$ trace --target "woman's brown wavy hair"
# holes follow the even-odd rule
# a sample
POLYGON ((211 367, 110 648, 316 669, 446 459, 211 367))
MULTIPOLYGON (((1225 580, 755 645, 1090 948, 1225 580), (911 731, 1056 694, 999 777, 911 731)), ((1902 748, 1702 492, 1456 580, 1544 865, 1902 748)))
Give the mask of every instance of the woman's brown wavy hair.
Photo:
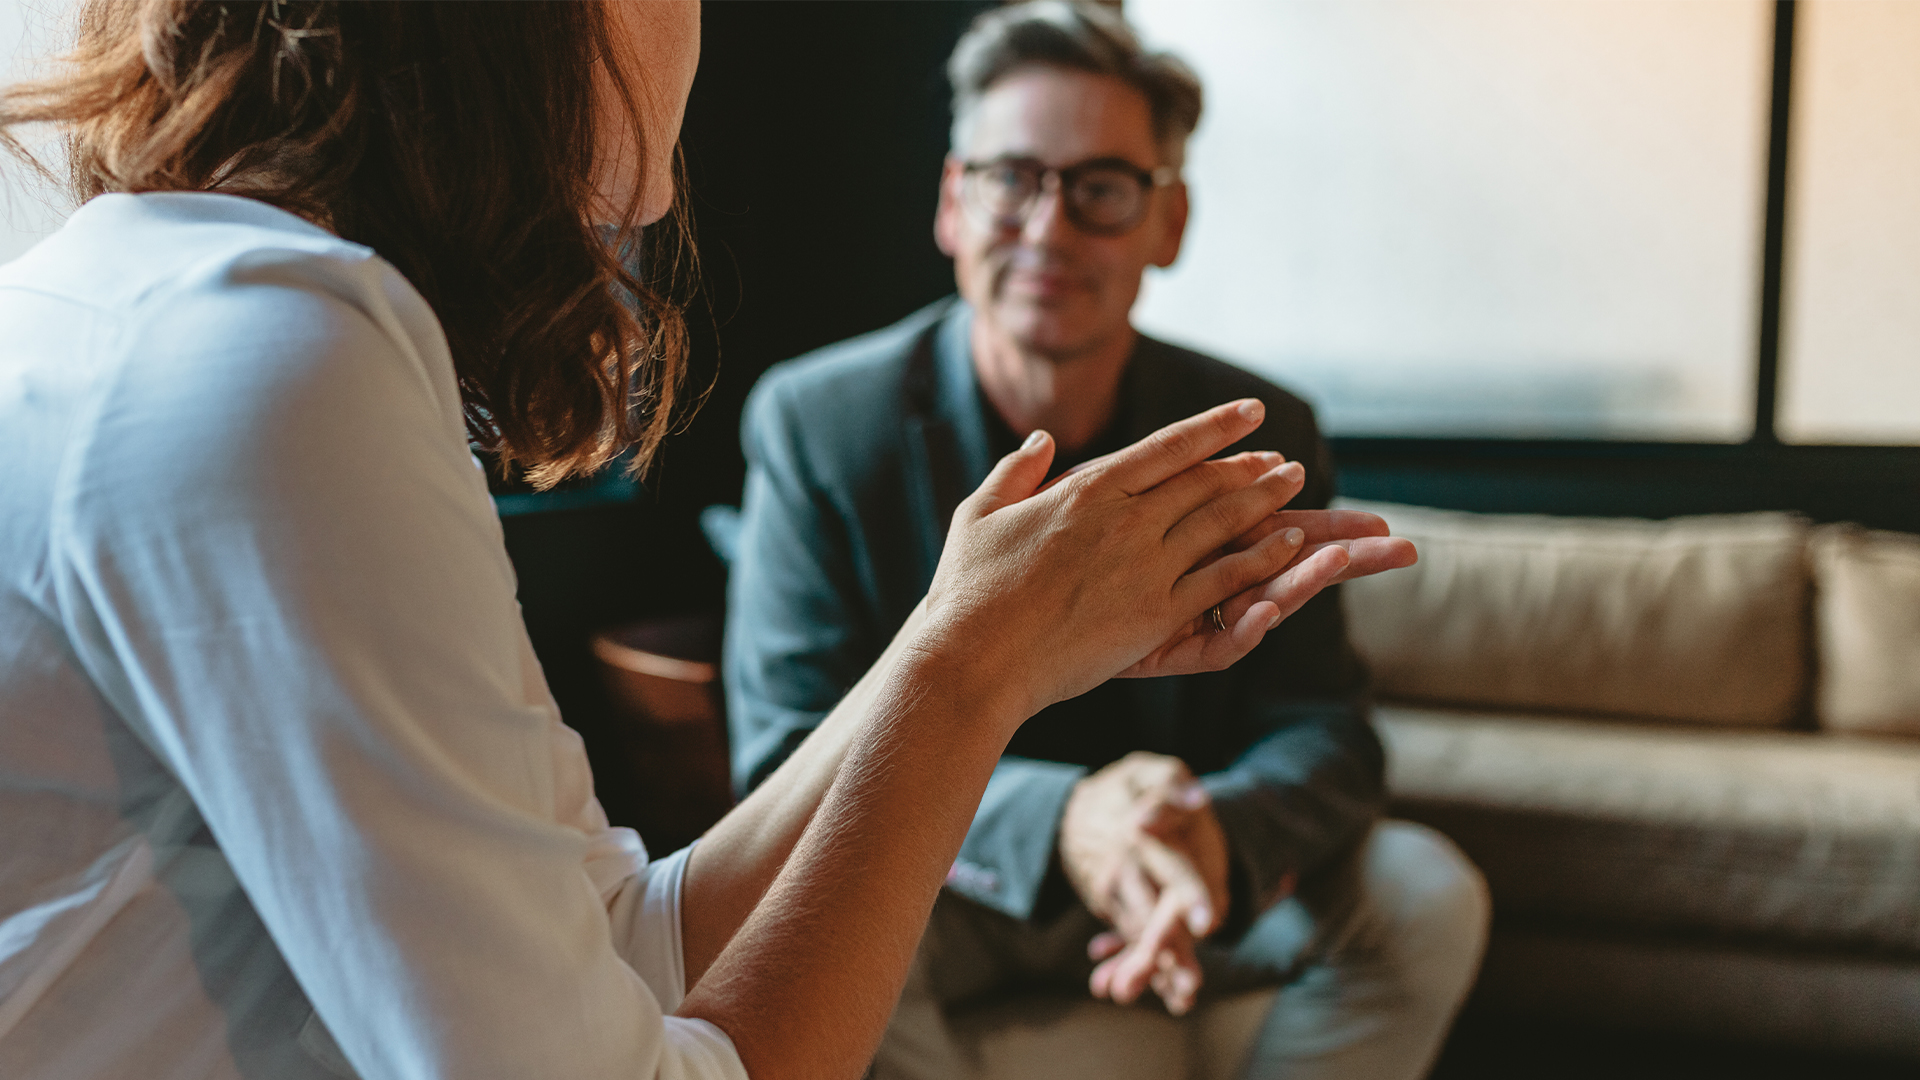
POLYGON ((33 163, 11 128, 30 123, 58 124, 68 138, 71 192, 81 201, 106 192, 213 191, 244 195, 299 213, 377 251, 409 279, 440 317, 454 357, 471 439, 541 487, 598 468, 630 446, 641 468, 671 428, 685 370, 686 332, 671 286, 692 276, 683 205, 641 237, 638 194, 612 235, 591 223, 597 118, 594 70, 602 69, 641 138, 646 73, 623 66, 601 3, 364 3, 323 0, 88 0, 76 46, 53 77, 0 91, 0 144, 33 163))

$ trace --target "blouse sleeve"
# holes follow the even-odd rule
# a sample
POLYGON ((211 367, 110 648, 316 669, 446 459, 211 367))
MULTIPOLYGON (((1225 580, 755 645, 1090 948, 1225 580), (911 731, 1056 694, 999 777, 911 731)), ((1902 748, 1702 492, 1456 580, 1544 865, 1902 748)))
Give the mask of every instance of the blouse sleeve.
POLYGON ((561 725, 519 618, 514 577, 482 475, 468 452, 451 362, 432 312, 389 266, 365 254, 262 251, 200 268, 145 299, 97 342, 108 376, 63 468, 54 514, 53 555, 61 617, 84 665, 119 714, 185 787, 303 991, 361 1077, 744 1077, 737 1053, 718 1027, 668 1014, 683 992, 678 937, 680 857, 649 864, 636 836, 606 827, 576 737, 561 725))

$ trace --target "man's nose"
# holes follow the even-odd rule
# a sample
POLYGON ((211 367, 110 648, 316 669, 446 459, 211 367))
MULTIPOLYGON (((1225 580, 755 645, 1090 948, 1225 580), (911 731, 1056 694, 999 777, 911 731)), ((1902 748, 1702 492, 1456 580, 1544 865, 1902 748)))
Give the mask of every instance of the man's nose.
POLYGON ((1068 225, 1065 219, 1064 206, 1064 186, 1057 175, 1049 175, 1043 179, 1040 190, 1035 197, 1022 228, 1022 237, 1027 243, 1041 244, 1057 238, 1068 225))

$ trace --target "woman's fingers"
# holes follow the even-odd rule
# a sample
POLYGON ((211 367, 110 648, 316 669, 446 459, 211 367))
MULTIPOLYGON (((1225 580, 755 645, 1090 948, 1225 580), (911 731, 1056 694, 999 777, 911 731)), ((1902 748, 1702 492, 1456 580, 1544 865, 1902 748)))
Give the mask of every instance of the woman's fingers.
POLYGON ((1284 455, 1271 451, 1250 451, 1221 458, 1211 459, 1195 464, 1138 496, 1143 505, 1154 507, 1168 520, 1176 521, 1211 500, 1243 489, 1261 477, 1286 463, 1284 455))
MULTIPOLYGON (((1299 606, 1286 601, 1310 582, 1315 582, 1299 603, 1329 585, 1415 564, 1418 554, 1414 544, 1405 538, 1382 535, 1362 535, 1311 542, 1297 525, 1268 535, 1248 549, 1221 557, 1196 569, 1182 580, 1181 587, 1193 587, 1204 597, 1234 587, 1235 595, 1222 603, 1223 617, 1237 619, 1248 607, 1265 599, 1281 607, 1283 619, 1299 606), (1330 551, 1339 551, 1338 574, 1331 579, 1320 583, 1317 575, 1297 575, 1283 582, 1278 576, 1272 582, 1275 588, 1260 590, 1253 585, 1266 579, 1252 576, 1271 561, 1275 538, 1298 535, 1302 541, 1281 572, 1283 576, 1330 551)), ((1336 535, 1350 526, 1372 533, 1374 516, 1362 514, 1359 520, 1344 522, 1321 521, 1320 535, 1336 535)))
POLYGON ((1085 471, 1103 475, 1128 495, 1140 494, 1176 476, 1251 433, 1264 419, 1265 407, 1259 400, 1250 398, 1222 405, 1163 428, 1137 443, 1110 456, 1097 467, 1085 471))
POLYGON ((1304 531, 1297 528, 1288 528, 1270 535, 1246 550, 1225 555, 1199 566, 1181 578, 1174 588, 1175 603, 1186 609, 1204 613, 1216 598, 1226 597, 1228 603, 1239 594, 1281 574, 1296 557, 1305 540, 1304 531))
POLYGON ((1228 550, 1244 550, 1273 532, 1292 527, 1301 528, 1310 546, 1340 540, 1389 535, 1391 531, 1384 519, 1368 512, 1349 510, 1281 510, 1242 533, 1227 545, 1228 550))
POLYGON ((1178 558, 1190 563, 1196 562, 1276 515, 1275 511, 1299 494, 1305 484, 1305 470, 1298 462, 1287 462, 1267 472, 1240 488, 1207 500, 1191 509, 1167 532, 1167 542, 1178 558))
POLYGON ((1253 604, 1237 621, 1230 621, 1226 632, 1217 632, 1202 619, 1193 620, 1188 626, 1140 661, 1118 673, 1116 677, 1141 678, 1219 670, 1231 665, 1248 654, 1280 618, 1278 607, 1270 603, 1253 604))
POLYGON ((1037 430, 1030 434, 1021 447, 999 460, 977 490, 961 503, 960 513, 982 517, 1000 508, 1029 498, 1039 490, 1054 456, 1055 445, 1048 432, 1037 430))
POLYGON ((1247 603, 1249 611, 1268 609, 1276 613, 1271 617, 1274 624, 1291 616, 1322 590, 1348 579, 1352 560, 1345 546, 1330 544, 1299 560, 1273 579, 1246 591, 1225 603, 1223 607, 1238 602, 1247 603))
MULTIPOLYGON (((1120 673, 1120 677, 1149 677, 1224 669, 1250 653, 1289 612, 1283 612, 1278 605, 1263 598, 1258 589, 1260 580, 1220 604, 1226 628, 1223 632, 1212 626, 1210 615, 1204 610, 1176 635, 1139 662, 1120 673)), ((1243 570, 1236 578, 1268 566, 1276 568, 1265 576, 1271 578, 1284 567, 1303 538, 1297 529, 1269 537, 1262 546, 1273 551, 1250 571, 1243 570)), ((1210 593, 1200 587, 1176 598, 1184 605, 1210 593)), ((1227 557, 1261 558, 1262 550, 1227 557)), ((1192 582, 1182 581, 1180 589, 1192 588, 1192 582)))
POLYGON ((1296 562, 1307 558, 1324 548, 1338 546, 1348 552, 1348 565, 1337 580, 1342 582, 1414 565, 1418 558, 1417 548, 1410 540, 1401 537, 1379 536, 1333 541, 1320 545, 1308 544, 1296 558, 1296 562))
MULTIPOLYGON (((1327 548, 1338 547, 1347 551, 1347 565, 1333 583, 1337 584, 1386 571, 1414 565, 1418 558, 1417 547, 1409 540, 1398 537, 1362 537, 1318 543, 1305 543, 1282 572, 1305 561, 1327 548)), ((1262 597, 1261 587, 1256 586, 1222 603, 1223 614, 1229 619, 1234 618, 1244 605, 1254 603, 1262 597)))
MULTIPOLYGON (((1223 632, 1208 628, 1204 614, 1178 635, 1138 663, 1120 673, 1120 677, 1154 677, 1163 675, 1218 670, 1240 660, 1264 639, 1265 634, 1294 612, 1316 593, 1341 579, 1347 567, 1346 549, 1332 544, 1271 580, 1243 590, 1220 605, 1229 629, 1223 632)), ((1182 582, 1194 598, 1218 594, 1226 577, 1204 585, 1182 582)), ((1219 570, 1230 560, 1252 555, 1258 551, 1229 556, 1191 575, 1189 579, 1219 570)), ((1284 539, 1278 536, 1268 538, 1267 546, 1284 539)))
POLYGON ((1119 673, 1119 677, 1150 677, 1221 669, 1238 661, 1260 643, 1266 633, 1324 589, 1339 582, 1413 564, 1418 554, 1410 541, 1394 537, 1365 537, 1305 546, 1303 532, 1297 526, 1268 536, 1249 550, 1224 556, 1190 573, 1177 587, 1179 603, 1197 605, 1232 588, 1238 590, 1220 605, 1227 630, 1215 631, 1206 611, 1140 661, 1119 673))

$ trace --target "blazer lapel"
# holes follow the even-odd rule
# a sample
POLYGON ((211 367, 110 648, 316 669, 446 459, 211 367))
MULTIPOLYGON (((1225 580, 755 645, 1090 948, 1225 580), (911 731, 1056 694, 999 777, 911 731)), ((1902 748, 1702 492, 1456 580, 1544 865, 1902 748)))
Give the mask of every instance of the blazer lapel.
POLYGON ((903 418, 907 455, 905 477, 913 510, 925 584, 930 583, 944 545, 947 529, 960 501, 978 487, 990 469, 980 394, 972 368, 969 342, 970 312, 964 303, 954 301, 948 313, 919 338, 909 361, 907 413, 903 418))

